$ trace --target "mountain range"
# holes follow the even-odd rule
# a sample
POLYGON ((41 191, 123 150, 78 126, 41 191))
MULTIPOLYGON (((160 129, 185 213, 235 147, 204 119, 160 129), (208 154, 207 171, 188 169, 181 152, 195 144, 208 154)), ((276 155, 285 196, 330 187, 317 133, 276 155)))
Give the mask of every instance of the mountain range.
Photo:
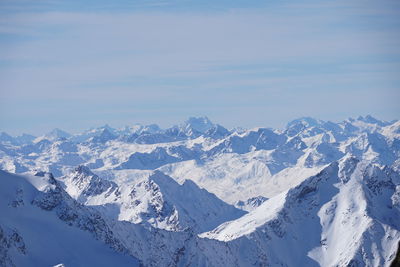
POLYGON ((38 137, 26 134, 14 137, 4 132, 0 133, 0 211, 0 266, 224 266, 389 266, 395 259, 400 239, 400 121, 382 121, 368 115, 336 123, 309 118, 302 118, 289 122, 284 129, 259 128, 247 129, 228 129, 212 122, 206 117, 190 118, 181 124, 165 129, 155 125, 135 125, 117 129, 107 125, 72 135, 59 129, 38 137))

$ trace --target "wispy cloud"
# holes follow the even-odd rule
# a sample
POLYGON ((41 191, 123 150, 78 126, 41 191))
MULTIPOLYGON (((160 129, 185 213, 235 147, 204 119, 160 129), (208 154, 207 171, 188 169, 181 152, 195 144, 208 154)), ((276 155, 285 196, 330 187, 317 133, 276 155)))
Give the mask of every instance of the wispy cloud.
MULTIPOLYGON (((240 107, 234 114, 250 114, 252 109, 269 111, 269 106, 288 111, 275 120, 269 119, 247 121, 247 125, 276 123, 298 113, 314 113, 331 118, 343 115, 343 107, 330 105, 331 111, 319 110, 315 103, 326 103, 333 99, 339 102, 344 97, 355 104, 347 109, 346 114, 368 112, 392 118, 398 110, 392 100, 399 90, 400 40, 398 33, 400 26, 400 7, 392 1, 382 1, 378 7, 372 1, 336 2, 304 1, 294 4, 286 3, 246 8, 237 2, 224 8, 186 3, 185 8, 179 8, 183 2, 152 1, 149 5, 139 1, 127 10, 115 6, 108 13, 106 2, 98 4, 90 13, 86 7, 79 9, 77 5, 63 6, 57 1, 43 1, 38 9, 33 3, 24 8, 6 1, 3 10, 9 10, 0 17, 0 98, 1 123, 5 128, 16 129, 15 122, 12 127, 10 121, 18 117, 19 129, 24 129, 23 116, 29 112, 32 119, 42 122, 44 113, 35 108, 37 104, 46 105, 50 101, 60 108, 53 114, 75 118, 77 127, 95 119, 96 114, 81 112, 86 109, 104 107, 112 114, 114 105, 131 114, 141 113, 150 120, 159 121, 168 116, 165 123, 172 123, 192 112, 212 115, 230 126, 238 122, 217 107, 240 107), (15 102, 24 103, 17 114, 11 108, 15 102), (56 105, 65 101, 74 101, 73 110, 64 105, 56 105), (299 103, 294 106, 292 102, 293 97, 299 103), (372 98, 379 94, 385 98, 372 98), (364 96, 363 102, 355 101, 364 96), (153 107, 154 113, 145 107, 153 107), (360 87, 364 93, 360 96, 360 87), (132 109, 132 103, 138 104, 132 109)), ((45 118, 49 128, 56 124, 57 119, 45 118)), ((109 122, 117 121, 121 114, 116 112, 109 122)), ((54 108, 50 104, 46 112, 54 108)))

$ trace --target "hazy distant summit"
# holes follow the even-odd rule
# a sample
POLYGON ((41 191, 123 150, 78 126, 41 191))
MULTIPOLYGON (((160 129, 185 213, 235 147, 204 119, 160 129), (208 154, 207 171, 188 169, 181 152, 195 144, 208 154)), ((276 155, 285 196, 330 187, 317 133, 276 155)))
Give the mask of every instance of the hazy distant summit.
MULTIPOLYGON (((206 116, 202 116, 198 117, 190 117, 180 124, 164 129, 160 128, 157 124, 153 124, 143 125, 138 123, 130 126, 125 126, 121 128, 114 128, 107 124, 99 127, 92 127, 87 130, 76 134, 72 134, 58 128, 56 128, 49 132, 37 137, 30 134, 23 134, 19 136, 12 136, 5 132, 0 132, 0 140, 4 141, 14 139, 19 140, 19 142, 29 142, 31 141, 38 142, 44 139, 50 140, 54 140, 62 138, 70 138, 77 142, 81 142, 85 141, 91 137, 99 135, 104 131, 108 132, 113 135, 143 134, 144 133, 148 134, 163 133, 173 131, 173 129, 178 130, 189 135, 192 133, 202 134, 215 130, 225 131, 227 129, 221 125, 213 122, 206 116)), ((294 125, 300 123, 307 126, 315 126, 325 124, 338 124, 333 122, 321 120, 310 117, 301 117, 288 122, 285 128, 289 128, 294 125)), ((380 120, 370 115, 360 116, 356 118, 349 118, 341 122, 360 122, 372 124, 376 124, 380 126, 388 125, 393 123, 398 120, 388 121, 380 120)), ((239 125, 232 130, 235 131, 246 130, 239 125)), ((261 125, 260 127, 268 127, 268 125, 261 125)))

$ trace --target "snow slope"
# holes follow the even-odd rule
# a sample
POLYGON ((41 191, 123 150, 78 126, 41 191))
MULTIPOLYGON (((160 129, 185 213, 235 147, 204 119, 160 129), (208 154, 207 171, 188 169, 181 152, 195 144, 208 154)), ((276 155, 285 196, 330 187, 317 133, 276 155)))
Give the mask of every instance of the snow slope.
POLYGON ((2 215, 0 219, 0 266, 53 266, 61 263, 67 266, 138 266, 139 262, 133 257, 129 255, 121 243, 113 236, 112 232, 106 225, 103 220, 87 209, 76 205, 67 195, 58 190, 57 184, 53 182, 51 177, 47 175, 42 177, 36 176, 19 176, 0 171, 0 211, 2 215))
POLYGON ((61 179, 65 186, 66 191, 74 198, 84 205, 95 207, 107 216, 117 220, 138 223, 145 223, 157 228, 176 231, 181 231, 188 228, 196 232, 211 230, 225 221, 236 219, 246 213, 223 202, 214 195, 199 187, 193 182, 189 180, 180 185, 171 178, 158 171, 153 172, 148 175, 130 183, 126 182, 119 184, 101 178, 90 171, 87 167, 79 166, 71 173, 61 179))
POLYGON ((63 190, 58 182, 49 173, 39 173, 35 176, 29 175, 15 175, 0 171, 0 210, 2 214, 0 221, 0 266, 54 266, 58 265, 69 266, 218 266, 225 264, 236 266, 236 257, 230 253, 229 248, 222 242, 199 238, 189 229, 180 232, 168 231, 123 221, 114 220, 104 216, 93 208, 81 205, 74 200, 63 190))
POLYGON ((252 255, 258 259, 258 263, 267 265, 304 266, 388 266, 395 256, 400 235, 400 208, 399 204, 400 184, 400 175, 387 167, 383 168, 349 157, 339 162, 335 162, 331 164, 316 175, 306 179, 301 184, 268 200, 258 208, 236 220, 224 224, 213 230, 199 236, 223 241, 238 250, 252 251, 252 255))

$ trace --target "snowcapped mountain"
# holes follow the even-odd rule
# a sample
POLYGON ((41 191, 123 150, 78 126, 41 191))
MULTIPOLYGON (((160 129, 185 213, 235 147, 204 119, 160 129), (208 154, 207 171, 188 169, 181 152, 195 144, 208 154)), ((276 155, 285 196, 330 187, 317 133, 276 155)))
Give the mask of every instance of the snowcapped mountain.
POLYGON ((152 170, 157 168, 168 163, 176 162, 180 160, 179 159, 167 153, 165 148, 158 147, 149 153, 144 153, 138 152, 131 154, 128 160, 120 164, 116 169, 135 169, 152 170))
POLYGON ((35 176, 17 176, 0 170, 0 185, 1 194, 0 209, 2 215, 0 219, 0 266, 53 266, 61 263, 66 265, 107 266, 114 264, 121 266, 139 266, 139 261, 133 257, 123 245, 114 235, 107 222, 96 212, 79 204, 60 188, 58 184, 50 174, 40 173, 35 176))
POLYGON ((257 259, 257 264, 272 266, 276 265, 289 266, 362 266, 387 266, 394 259, 400 237, 400 208, 399 203, 400 185, 399 174, 387 167, 383 168, 363 162, 351 157, 345 159, 338 163, 334 162, 317 174, 305 180, 297 186, 270 199, 259 207, 239 219, 223 224, 212 231, 202 234, 201 236, 226 242, 237 250, 251 251, 250 257, 257 259), (290 258, 286 252, 290 251, 290 258))
POLYGON ((192 137, 196 137, 206 133, 208 131, 212 129, 217 127, 218 126, 214 124, 206 117, 199 117, 197 118, 195 117, 191 117, 183 123, 179 128, 181 132, 182 132, 187 136, 192 137))
POLYGON ((36 137, 32 135, 26 134, 22 134, 22 135, 14 137, 14 139, 17 143, 21 145, 28 144, 32 143, 36 137))
POLYGON ((114 219, 129 222, 147 224, 157 228, 175 231, 182 231, 186 229, 190 229, 195 232, 203 232, 214 228, 226 221, 236 219, 245 214, 245 213, 223 202, 214 195, 199 187, 193 182, 189 180, 180 185, 171 178, 158 171, 153 172, 147 176, 137 180, 133 183, 124 182, 119 185, 114 182, 103 179, 90 171, 87 167, 79 166, 71 173, 65 177, 61 178, 68 193, 79 202, 88 206, 97 207, 99 211, 114 219))
POLYGON ((65 139, 71 137, 71 134, 57 128, 55 128, 50 132, 33 140, 34 143, 37 143, 43 140, 55 141, 59 139, 65 139))
MULTIPOLYGON (((73 135, 57 130, 38 138, 30 136, 13 137, 5 133, 0 134, 0 168, 11 173, 24 173, 20 176, 2 172, 0 176, 2 204, 1 209, 6 218, 0 220, 0 259, 5 265, 30 266, 29 260, 39 258, 50 245, 41 250, 34 248, 34 239, 45 240, 50 233, 43 233, 43 239, 36 237, 28 223, 22 223, 26 217, 37 227, 51 223, 55 232, 70 224, 71 235, 86 241, 88 250, 100 246, 110 261, 113 257, 124 266, 126 259, 134 265, 139 263, 145 266, 300 266, 388 266, 395 256, 400 238, 400 183, 400 121, 384 122, 370 116, 366 116, 337 123, 309 118, 302 118, 292 121, 283 129, 257 128, 228 130, 205 117, 191 118, 180 124, 164 130, 153 124, 148 126, 137 125, 116 129, 106 125, 73 135), (22 183, 25 194, 21 199, 18 189, 22 183), (21 200, 27 215, 18 211, 21 200), (13 226, 14 219, 21 222, 13 226), (37 173, 39 177, 28 174, 37 173)), ((64 252, 54 252, 56 256, 37 261, 50 266, 62 263, 66 266, 74 262, 93 263, 96 259, 83 259, 79 256, 64 260, 75 243, 60 232, 55 234, 68 249, 64 252)))
POLYGON ((13 145, 14 141, 14 138, 5 132, 1 132, 0 135, 0 141, 3 143, 12 143, 13 145))
POLYGON ((182 128, 187 130, 194 131, 201 133, 204 133, 216 126, 206 117, 191 117, 183 123, 182 128))
POLYGON ((96 128, 92 128, 88 130, 78 134, 76 134, 70 137, 69 140, 76 143, 82 143, 86 142, 91 143, 104 143, 110 140, 116 139, 118 135, 118 131, 115 129, 106 124, 106 125, 96 128))
POLYGON ((70 197, 62 188, 58 181, 53 178, 51 174, 37 172, 36 176, 30 175, 15 175, 0 171, 1 195, 0 210, 2 214, 0 221, 0 266, 141 266, 220 266, 225 263, 236 267, 236 256, 231 254, 229 250, 223 242, 199 238, 189 229, 177 232, 148 227, 124 221, 114 220, 105 216, 92 207, 80 204, 70 197))
POLYGON ((32 135, 26 134, 21 134, 23 135, 13 137, 8 134, 4 132, 1 132, 0 135, 0 142, 3 143, 7 143, 13 145, 23 145, 32 143, 35 139, 36 137, 32 135))

